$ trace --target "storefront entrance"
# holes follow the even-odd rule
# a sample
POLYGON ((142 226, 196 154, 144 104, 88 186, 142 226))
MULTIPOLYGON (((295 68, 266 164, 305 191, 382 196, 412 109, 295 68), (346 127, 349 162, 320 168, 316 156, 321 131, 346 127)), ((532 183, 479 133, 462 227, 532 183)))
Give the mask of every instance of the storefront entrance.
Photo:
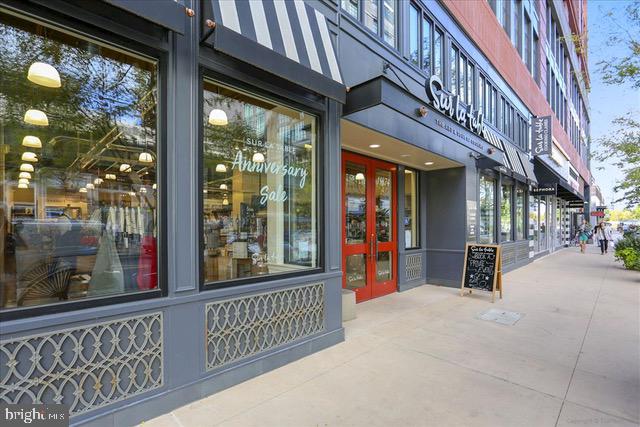
POLYGON ((396 165, 348 152, 343 152, 342 158, 343 230, 343 287, 356 291, 356 303, 394 292, 397 286, 397 239, 395 227, 396 221, 396 165))

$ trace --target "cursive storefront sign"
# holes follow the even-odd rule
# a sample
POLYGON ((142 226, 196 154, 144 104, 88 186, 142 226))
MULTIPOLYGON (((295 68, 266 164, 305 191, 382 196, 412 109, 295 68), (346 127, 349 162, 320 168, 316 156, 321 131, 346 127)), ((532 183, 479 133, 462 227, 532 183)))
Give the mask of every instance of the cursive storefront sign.
POLYGON ((532 136, 532 148, 533 154, 537 156, 542 155, 552 155, 552 141, 551 120, 551 116, 546 116, 542 117, 533 117, 531 130, 532 136))
POLYGON ((485 138, 483 115, 481 111, 477 110, 473 110, 472 105, 464 106, 460 103, 458 95, 452 94, 444 90, 444 85, 438 76, 433 75, 425 83, 425 90, 428 98, 432 106, 437 110, 448 116, 480 137, 485 138))

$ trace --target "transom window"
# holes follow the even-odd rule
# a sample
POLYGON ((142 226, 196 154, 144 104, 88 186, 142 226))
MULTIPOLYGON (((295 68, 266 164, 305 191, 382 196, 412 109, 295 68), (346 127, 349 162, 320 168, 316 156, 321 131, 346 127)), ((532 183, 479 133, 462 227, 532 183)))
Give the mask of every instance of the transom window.
POLYGON ((387 44, 396 48, 396 40, 397 4, 397 0, 341 0, 341 8, 350 16, 359 21, 370 31, 376 34, 387 44))

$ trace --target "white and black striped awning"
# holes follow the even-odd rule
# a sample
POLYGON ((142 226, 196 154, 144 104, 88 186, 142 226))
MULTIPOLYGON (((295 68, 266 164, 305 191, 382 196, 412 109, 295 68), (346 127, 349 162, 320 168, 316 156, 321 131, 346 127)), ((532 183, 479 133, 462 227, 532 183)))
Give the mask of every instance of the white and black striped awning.
POLYGON ((206 39, 215 49, 314 91, 344 103, 346 95, 334 45, 327 21, 324 15, 301 0, 205 0, 205 16, 209 15, 215 26, 212 36, 206 39))
POLYGON ((534 168, 533 164, 529 159, 528 155, 523 152, 517 151, 518 155, 522 164, 527 178, 533 183, 537 184, 538 182, 534 172, 534 168))
POLYGON ((507 142, 501 140, 504 147, 504 151, 508 160, 511 170, 519 175, 524 178, 526 178, 526 174, 518 156, 518 150, 514 146, 507 142))

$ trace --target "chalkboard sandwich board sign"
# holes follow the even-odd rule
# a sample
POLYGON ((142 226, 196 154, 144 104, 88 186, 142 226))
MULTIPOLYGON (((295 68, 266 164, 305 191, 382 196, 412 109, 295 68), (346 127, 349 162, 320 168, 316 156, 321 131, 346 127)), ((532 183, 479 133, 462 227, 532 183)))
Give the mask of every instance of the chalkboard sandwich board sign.
POLYGON ((473 290, 480 290, 492 293, 492 302, 494 302, 496 291, 499 291, 500 299, 502 299, 502 286, 501 249, 499 245, 477 244, 471 244, 467 243, 465 250, 465 254, 461 290, 460 292, 462 297, 467 289, 471 294, 473 290))

